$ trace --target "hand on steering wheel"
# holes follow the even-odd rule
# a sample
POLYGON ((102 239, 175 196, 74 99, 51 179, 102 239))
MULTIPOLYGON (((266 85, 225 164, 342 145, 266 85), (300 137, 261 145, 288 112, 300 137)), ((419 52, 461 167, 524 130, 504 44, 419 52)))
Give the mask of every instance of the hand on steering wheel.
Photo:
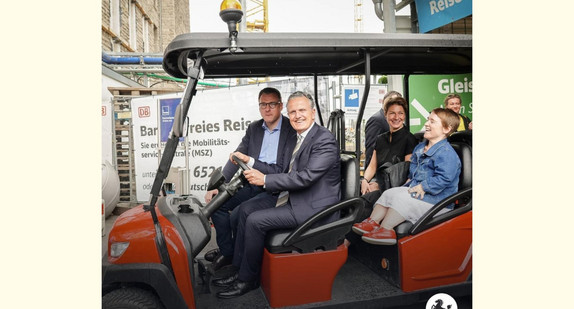
POLYGON ((259 171, 255 169, 251 169, 243 172, 244 176, 249 183, 256 186, 263 186, 265 183, 265 175, 259 171))
POLYGON ((209 203, 213 198, 215 196, 218 194, 218 190, 216 189, 208 191, 207 191, 204 197, 206 203, 209 203))
MULTIPOLYGON (((231 154, 231 155, 230 159, 241 168, 243 172, 250 170, 249 166, 247 166, 247 164, 238 158, 235 154, 231 154)), ((249 182, 245 176, 244 173, 241 173, 240 176, 242 180, 243 183, 246 184, 249 182)))
POLYGON ((231 157, 233 161, 234 162, 244 171, 250 170, 250 167, 236 156, 235 154, 232 154, 231 157))

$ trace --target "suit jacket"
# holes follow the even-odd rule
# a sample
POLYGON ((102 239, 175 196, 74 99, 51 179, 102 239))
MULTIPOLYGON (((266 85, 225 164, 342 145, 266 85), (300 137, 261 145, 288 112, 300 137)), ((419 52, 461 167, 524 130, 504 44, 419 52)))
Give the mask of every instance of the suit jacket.
MULTIPOLYGON (((269 191, 289 191, 289 200, 296 220, 300 224, 314 214, 340 201, 341 197, 341 191, 340 186, 341 180, 339 146, 334 136, 328 129, 315 124, 308 133, 296 154, 291 172, 286 173, 266 175, 265 188, 269 191)), ((294 146, 288 151, 292 152, 294 146)))
MULTIPOLYGON (((254 167, 265 174, 280 173, 287 171, 291 155, 291 151, 285 151, 288 145, 292 151, 296 142, 296 132, 291 126, 288 118, 283 115, 277 154, 276 164, 268 164, 258 160, 264 135, 264 130, 262 126, 265 120, 261 119, 250 124, 247 129, 246 133, 241 142, 235 151, 245 154, 255 159, 255 163, 254 167), (288 156, 290 158, 284 158, 288 156)), ((239 167, 228 160, 223 169, 223 174, 228 183, 237 171, 239 167)))
POLYGON ((461 114, 459 114, 459 115, 463 122, 464 128, 464 130, 469 130, 469 125, 471 121, 468 117, 461 114))
POLYGON ((379 135, 390 130, 389 126, 387 122, 382 109, 380 109, 377 113, 373 114, 368 120, 365 127, 365 156, 364 169, 366 170, 371 159, 375 145, 376 140, 378 135, 379 135))

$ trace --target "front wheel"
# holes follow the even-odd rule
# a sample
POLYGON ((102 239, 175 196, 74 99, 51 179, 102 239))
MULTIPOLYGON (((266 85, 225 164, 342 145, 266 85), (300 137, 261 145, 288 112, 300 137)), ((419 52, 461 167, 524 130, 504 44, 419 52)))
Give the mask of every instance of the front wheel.
POLYGON ((164 309, 164 307, 154 293, 138 288, 129 287, 131 288, 123 288, 115 290, 103 296, 102 301, 102 308, 105 309, 164 309))

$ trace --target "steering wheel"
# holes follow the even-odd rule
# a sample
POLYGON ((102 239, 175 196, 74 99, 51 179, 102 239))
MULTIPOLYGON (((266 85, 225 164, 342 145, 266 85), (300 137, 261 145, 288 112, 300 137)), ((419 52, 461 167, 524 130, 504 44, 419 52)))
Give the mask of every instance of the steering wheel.
POLYGON ((246 165, 243 161, 239 160, 235 155, 232 155, 232 158, 243 171, 250 170, 250 167, 246 165))
MULTIPOLYGON (((231 190, 224 189, 226 190, 221 191, 213 198, 211 202, 207 203, 207 204, 203 210, 203 212, 207 218, 218 209, 221 205, 235 194, 238 189, 249 183, 242 172, 238 175, 234 175, 226 186, 231 190)), ((220 166, 218 169, 214 170, 214 174, 219 174, 218 176, 210 175, 210 182, 207 187, 211 189, 209 190, 217 189, 223 184, 225 183, 225 178, 222 173, 220 166), (218 180, 213 181, 214 178, 218 180)), ((250 170, 250 167, 242 161, 238 159, 236 155, 232 155, 232 160, 236 162, 238 166, 242 169, 242 171, 250 170)))
MULTIPOLYGON (((250 170, 249 166, 242 161, 238 159, 235 155, 232 155, 232 158, 243 171, 250 170)), ((249 183, 244 174, 242 172, 239 177, 240 177, 244 185, 248 184, 249 183)))

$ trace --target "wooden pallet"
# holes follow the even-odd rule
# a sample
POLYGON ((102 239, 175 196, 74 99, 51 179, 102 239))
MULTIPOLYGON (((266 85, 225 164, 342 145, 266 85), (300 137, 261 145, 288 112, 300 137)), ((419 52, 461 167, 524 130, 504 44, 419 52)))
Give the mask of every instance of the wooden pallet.
POLYGON ((181 92, 182 90, 178 88, 160 88, 154 89, 141 87, 107 87, 113 97, 114 124, 115 138, 116 166, 120 180, 120 200, 117 208, 119 212, 137 205, 135 187, 135 165, 133 161, 133 154, 131 118, 131 99, 138 97, 163 94, 181 92))
POLYGON ((155 95, 161 94, 181 92, 184 90, 177 88, 159 88, 155 89, 149 88, 125 87, 108 87, 108 89, 114 97, 135 97, 155 95))

